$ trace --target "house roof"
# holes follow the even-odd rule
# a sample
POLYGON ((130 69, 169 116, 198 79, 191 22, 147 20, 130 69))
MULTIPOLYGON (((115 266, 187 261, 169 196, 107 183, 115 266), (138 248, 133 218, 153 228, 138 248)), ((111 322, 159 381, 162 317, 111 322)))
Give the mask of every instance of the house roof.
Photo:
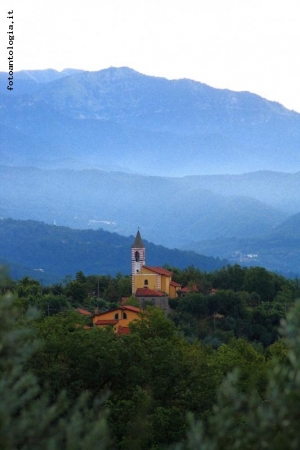
POLYGON ((126 310, 136 312, 138 313, 142 311, 141 310, 140 308, 129 305, 126 305, 121 307, 122 310, 126 310))
POLYGON ((123 305, 125 306, 120 306, 117 308, 112 309, 107 311, 105 311, 101 313, 95 314, 94 317, 97 317, 108 314, 109 313, 119 311, 130 311, 138 313, 142 310, 141 309, 133 306, 127 305, 123 305))
POLYGON ((120 302, 120 306, 124 306, 126 302, 129 298, 130 297, 122 297, 120 302))
POLYGON ((135 238, 134 242, 131 247, 134 248, 144 248, 144 246, 139 230, 138 231, 135 238))
POLYGON ((193 286, 186 286, 181 289, 181 292, 184 293, 194 293, 199 292, 199 291, 198 287, 194 284, 193 286))
POLYGON ((129 327, 125 327, 119 326, 117 331, 118 335, 121 335, 126 334, 126 335, 130 334, 130 329, 129 327))
POLYGON ((104 325, 113 324, 117 324, 119 320, 117 319, 105 319, 103 320, 97 320, 95 323, 95 325, 104 325))
POLYGON ((92 315, 92 313, 86 310, 81 308, 77 308, 76 311, 81 314, 84 315, 90 315, 88 316, 92 315))
POLYGON ((181 284, 180 284, 176 282, 171 280, 170 283, 171 286, 177 287, 181 287, 181 284))
POLYGON ((165 294, 161 292, 157 291, 147 288, 138 288, 135 293, 136 297, 160 297, 165 296, 165 294))
POLYGON ((160 267, 148 266, 142 266, 146 269, 148 269, 158 274, 168 276, 168 277, 172 276, 172 272, 169 271, 160 267))

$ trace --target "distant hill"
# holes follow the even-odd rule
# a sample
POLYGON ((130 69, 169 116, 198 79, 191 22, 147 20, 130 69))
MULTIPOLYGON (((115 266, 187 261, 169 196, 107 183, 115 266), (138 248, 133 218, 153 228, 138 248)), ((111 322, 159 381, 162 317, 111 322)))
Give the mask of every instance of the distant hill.
POLYGON ((271 236, 276 237, 283 237, 287 239, 295 239, 300 241, 300 213, 297 213, 286 220, 277 226, 275 228, 271 234, 271 236))
MULTIPOLYGON (((101 230, 78 230, 46 224, 34 221, 18 221, 10 219, 0 220, 0 263, 7 263, 11 268, 12 276, 17 277, 29 275, 44 282, 50 282, 62 280, 66 275, 75 275, 77 271, 82 271, 86 274, 107 274, 114 275, 118 272, 125 274, 131 274, 131 246, 134 240, 133 236, 127 237, 101 230)), ((167 264, 181 268, 193 265, 204 271, 212 271, 224 266, 228 262, 203 256, 190 251, 172 250, 162 246, 157 246, 143 239, 146 247, 146 261, 150 264, 156 266, 167 264)))
MULTIPOLYGON (((6 218, 42 220, 47 223, 69 226, 73 228, 101 228, 124 235, 129 235, 134 227, 140 226, 144 230, 144 235, 157 244, 163 244, 169 247, 183 247, 191 242, 206 239, 252 236, 263 236, 288 217, 288 213, 280 210, 289 200, 288 198, 276 208, 251 196, 252 191, 257 192, 258 178, 254 177, 254 182, 231 178, 231 192, 222 177, 214 182, 206 177, 191 177, 175 178, 143 176, 118 172, 105 172, 97 170, 70 170, 66 169, 48 170, 35 168, 0 166, 0 217, 6 218), (244 183, 244 191, 239 187, 244 183)), ((267 192, 273 192, 273 186, 268 185, 269 173, 266 177, 260 174, 260 185, 262 196, 268 196, 267 192)), ((288 183, 291 187, 292 175, 288 183)), ((284 182, 279 185, 284 189, 284 182)), ((250 178, 247 174, 244 179, 250 178)))
POLYGON ((236 173, 263 170, 300 171, 300 114, 288 110, 279 104, 269 101, 248 92, 236 92, 211 88, 204 84, 186 79, 175 80, 146 76, 127 68, 110 68, 96 72, 80 72, 70 69, 61 73, 49 69, 45 71, 25 71, 15 74, 16 82, 14 92, 0 94, 0 156, 2 164, 29 165, 40 167, 88 168, 92 165, 103 170, 119 170, 146 174, 167 176, 212 173, 236 173))
POLYGON ((237 263, 248 266, 255 265, 263 266, 270 270, 279 272, 285 275, 300 277, 300 213, 297 213, 276 227, 269 233, 264 236, 257 238, 250 237, 246 238, 217 239, 209 241, 191 242, 186 248, 191 248, 196 251, 208 255, 228 259, 230 263, 237 263))

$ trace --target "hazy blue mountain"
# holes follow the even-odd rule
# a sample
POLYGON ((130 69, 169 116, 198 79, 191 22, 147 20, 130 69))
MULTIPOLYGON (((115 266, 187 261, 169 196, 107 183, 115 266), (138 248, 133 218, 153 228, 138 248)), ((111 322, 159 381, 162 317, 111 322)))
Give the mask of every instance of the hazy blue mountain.
POLYGON ((270 102, 252 93, 215 89, 201 83, 185 79, 175 80, 146 76, 127 68, 111 68, 97 72, 74 72, 70 69, 64 73, 53 71, 25 71, 20 76, 13 92, 0 95, 0 125, 3 138, 0 144, 0 155, 2 163, 20 165, 34 165, 40 167, 75 167, 88 168, 92 165, 105 170, 122 170, 154 175, 178 175, 206 173, 235 173, 266 169, 270 170, 291 171, 300 170, 300 114, 288 110, 279 104, 270 102))
POLYGON ((218 193, 199 187, 198 180, 187 182, 186 178, 151 177, 118 172, 105 172, 97 170, 71 170, 67 169, 49 170, 34 168, 0 166, 0 202, 5 212, 4 217, 11 217, 15 219, 30 219, 70 226, 74 228, 101 228, 127 235, 139 226, 143 229, 144 236, 157 244, 163 244, 169 247, 179 247, 198 240, 230 237, 259 236, 264 235, 289 216, 284 212, 254 198, 239 195, 239 190, 233 195, 224 195, 221 188, 218 193))
MULTIPOLYGON (((45 70, 25 70, 19 71, 14 73, 14 92, 2 90, 1 94, 3 95, 6 94, 9 102, 12 100, 13 93, 15 97, 16 96, 26 96, 38 90, 41 86, 41 84, 48 83, 55 80, 81 72, 80 70, 72 69, 66 69, 60 72, 53 69, 47 69, 45 70)), ((7 83, 8 74, 4 72, 0 72, 0 79, 1 85, 5 86, 6 81, 7 83)))
POLYGON ((185 177, 184 179, 187 184, 201 189, 205 188, 215 193, 221 193, 227 196, 239 195, 254 198, 272 206, 291 213, 297 213, 300 209, 300 172, 292 173, 287 173, 268 171, 258 171, 260 172, 247 173, 236 175, 213 175, 185 177))
MULTIPOLYGON (((107 274, 114 275, 118 272, 125 274, 131 274, 131 246, 134 240, 134 236, 127 237, 101 230, 78 230, 46 224, 34 221, 17 221, 9 219, 0 221, 0 263, 5 262, 11 266, 12 275, 18 277, 28 275, 46 282, 59 281, 67 275, 75 275, 77 271, 82 271, 86 274, 107 274)), ((146 249, 146 256, 148 264, 156 266, 168 264, 182 268, 192 265, 206 271, 217 270, 228 262, 217 259, 209 258, 189 251, 171 250, 161 246, 157 246, 143 238, 146 249)))
POLYGON ((207 241, 192 242, 186 247, 207 255, 228 259, 232 263, 239 263, 243 265, 256 265, 263 266, 273 271, 277 271, 287 275, 296 276, 300 277, 300 213, 297 213, 281 223, 270 232, 263 236, 258 238, 249 237, 243 238, 218 239, 207 241))
POLYGON ((287 219, 274 228, 274 229, 270 234, 271 237, 282 237, 286 239, 296 239, 300 241, 300 213, 297 213, 287 219))

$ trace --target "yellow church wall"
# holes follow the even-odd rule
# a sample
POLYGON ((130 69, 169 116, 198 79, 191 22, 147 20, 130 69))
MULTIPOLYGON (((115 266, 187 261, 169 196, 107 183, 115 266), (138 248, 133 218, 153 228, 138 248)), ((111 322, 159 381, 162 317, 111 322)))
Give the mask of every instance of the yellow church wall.
POLYGON ((171 277, 166 276, 162 275, 161 276, 161 291, 166 293, 169 294, 170 289, 170 285, 171 277))
POLYGON ((158 275, 149 272, 143 273, 144 269, 143 267, 142 269, 142 273, 136 274, 134 276, 134 286, 133 293, 135 293, 138 288, 144 288, 145 286, 153 290, 158 290, 157 284, 158 276, 158 275), (147 280, 148 284, 144 282, 146 282, 147 280))
POLYGON ((176 293, 170 290, 171 286, 170 285, 171 280, 171 276, 160 274, 155 273, 155 272, 147 267, 143 266, 140 272, 133 275, 134 278, 133 283, 133 295, 138 288, 142 288, 147 287, 150 289, 163 292, 170 296, 176 297, 176 293))
POLYGON ((150 269, 146 267, 143 267, 142 270, 143 275, 145 272, 150 278, 150 275, 154 275, 159 278, 159 282, 160 283, 156 284, 156 290, 158 290, 166 293, 169 294, 169 291, 171 278, 172 277, 161 274, 157 274, 155 273, 150 269))

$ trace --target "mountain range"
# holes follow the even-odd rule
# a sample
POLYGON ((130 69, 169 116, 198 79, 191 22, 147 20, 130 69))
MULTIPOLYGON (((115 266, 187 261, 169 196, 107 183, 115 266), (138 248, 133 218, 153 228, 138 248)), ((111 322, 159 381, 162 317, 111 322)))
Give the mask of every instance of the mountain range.
MULTIPOLYGON (((171 176, 249 172, 258 170, 291 171, 300 170, 300 114, 288 110, 277 103, 268 101, 254 94, 215 89, 204 84, 187 79, 171 80, 143 75, 131 69, 124 67, 107 69, 96 72, 77 71, 70 69, 63 72, 49 71, 27 71, 16 73, 14 91, 2 93, 0 97, 0 130, 1 134, 0 155, 2 164, 33 165, 42 168, 98 168, 104 170, 118 170, 148 175, 171 176)), ((3 83, 6 74, 2 73, 0 77, 3 83)))
MULTIPOLYGON (((155 243, 178 248, 183 247, 193 241, 230 237, 261 236, 273 229, 295 211, 287 210, 285 202, 277 203, 271 201, 274 190, 268 173, 255 174, 253 183, 245 181, 242 176, 232 176, 229 183, 221 176, 212 179, 205 177, 154 177, 115 172, 105 172, 97 170, 43 169, 36 168, 0 166, 0 194, 1 216, 24 220, 31 219, 77 228, 100 228, 129 236, 139 225, 144 236, 155 243), (260 193, 251 188, 259 183, 267 201, 259 200, 260 193), (227 192, 223 185, 228 184, 227 192)), ((286 182, 287 188, 294 185, 296 201, 300 204, 300 193, 296 189, 299 177, 291 175, 286 182)), ((281 187, 284 192, 284 182, 281 187)), ((245 178, 250 178, 248 173, 245 178)))

